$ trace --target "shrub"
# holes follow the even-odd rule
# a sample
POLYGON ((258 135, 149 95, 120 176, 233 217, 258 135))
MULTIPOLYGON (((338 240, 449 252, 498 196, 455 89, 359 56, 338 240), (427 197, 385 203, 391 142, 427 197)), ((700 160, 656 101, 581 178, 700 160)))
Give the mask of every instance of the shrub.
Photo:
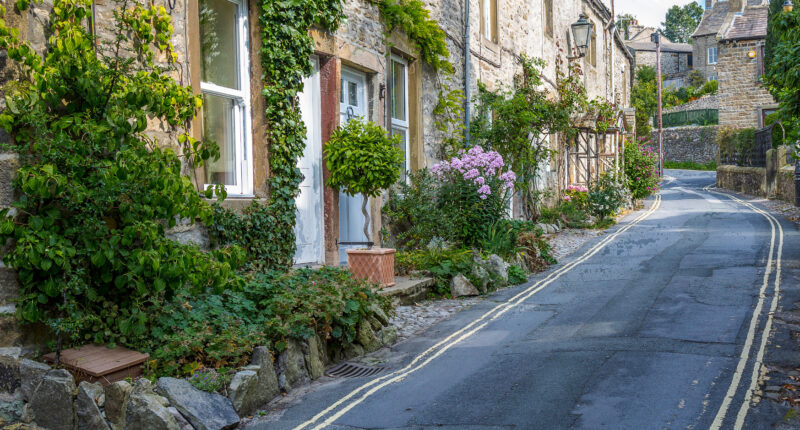
POLYGON ((585 211, 588 207, 588 194, 589 190, 585 187, 577 185, 569 185, 565 191, 564 201, 569 203, 575 206, 578 210, 585 211))
POLYGON ((531 272, 538 272, 545 269, 548 265, 558 263, 550 254, 551 248, 548 242, 542 235, 540 231, 528 231, 519 235, 517 239, 517 244, 522 251, 522 256, 528 267, 531 272))
POLYGON ((453 223, 453 240, 468 247, 478 245, 481 240, 494 222, 507 217, 508 199, 507 189, 513 189, 516 176, 512 171, 501 172, 504 166, 503 158, 495 151, 486 152, 478 145, 466 151, 462 151, 459 156, 432 166, 432 171, 441 182, 438 194, 437 204, 443 216, 453 223))
POLYGON ((628 188, 634 199, 642 199, 647 197, 659 189, 658 156, 651 148, 645 145, 645 141, 635 142, 625 141, 625 166, 624 170, 628 188))
POLYGON ((718 130, 717 137, 717 143, 719 147, 721 161, 735 162, 739 166, 748 165, 752 160, 753 154, 755 147, 755 134, 756 130, 752 128, 739 129, 731 127, 723 127, 718 130))
POLYGON ((317 270, 301 269, 291 273, 271 272, 254 275, 242 291, 227 291, 221 294, 183 295, 177 297, 153 316, 155 323, 149 338, 138 346, 152 355, 151 371, 159 375, 191 374, 203 366, 215 368, 245 365, 254 346, 265 345, 277 353, 285 349, 287 339, 307 339, 316 333, 334 348, 343 348, 355 339, 357 325, 374 311, 369 309, 374 303, 389 313, 391 306, 388 300, 375 293, 372 284, 353 278, 347 270, 329 267, 317 270))
POLYGON ((436 295, 448 295, 450 290, 450 280, 460 273, 471 279, 473 263, 472 251, 466 248, 446 249, 433 248, 431 249, 422 249, 411 251, 396 252, 396 259, 395 268, 398 275, 405 275, 413 271, 429 271, 436 281, 436 295))
MULTIPOLYGON (((178 218, 209 220, 210 210, 182 168, 201 165, 206 159, 220 156, 217 145, 196 141, 180 130, 194 117, 203 100, 168 76, 178 69, 170 41, 172 32, 169 15, 162 7, 132 1, 114 12, 113 35, 108 41, 97 40, 84 23, 92 14, 92 2, 55 0, 47 49, 42 58, 18 37, 19 32, 0 21, 0 48, 19 66, 20 76, 6 94, 6 108, 0 116, 0 125, 13 137, 9 150, 20 154, 21 167, 13 183, 21 198, 13 204, 18 215, 12 218, 8 209, 1 211, 0 241, 15 240, 15 246, 5 256, 5 262, 17 271, 20 283, 17 317, 26 323, 42 322, 70 344, 88 342, 135 345, 149 336, 152 310, 175 296, 236 287, 237 279, 232 272, 242 256, 235 247, 205 254, 195 246, 181 245, 165 237, 165 228, 174 226, 178 218), (160 123, 181 143, 180 156, 144 132, 150 122, 160 123), (164 57, 167 64, 155 65, 155 56, 164 57)), ((224 196, 224 188, 216 187, 217 195, 224 196)), ((17 2, 18 8, 25 9, 28 2, 17 2)))
POLYGON ((619 186, 613 172, 607 172, 602 174, 598 182, 592 185, 589 195, 589 205, 590 209, 595 216, 599 217, 601 221, 613 214, 625 204, 626 200, 626 190, 624 186, 619 186))
POLYGON ((329 174, 327 185, 351 196, 363 194, 362 211, 365 217, 364 232, 369 241, 369 215, 366 209, 368 197, 377 197, 383 189, 388 188, 399 179, 403 165, 403 152, 400 148, 400 136, 388 137, 385 129, 371 122, 366 122, 358 118, 351 120, 333 132, 325 147, 325 158, 329 174))
POLYGON ((395 246, 399 249, 410 249, 427 247, 436 238, 451 240, 455 237, 453 224, 450 219, 445 217, 438 206, 439 181, 428 169, 422 169, 409 174, 409 184, 403 181, 389 191, 386 203, 383 208, 383 216, 387 218, 388 222, 384 224, 386 230, 395 240, 395 246))
POLYGON ((520 267, 516 265, 511 265, 508 269, 509 285, 518 285, 527 282, 527 277, 524 270, 520 267))

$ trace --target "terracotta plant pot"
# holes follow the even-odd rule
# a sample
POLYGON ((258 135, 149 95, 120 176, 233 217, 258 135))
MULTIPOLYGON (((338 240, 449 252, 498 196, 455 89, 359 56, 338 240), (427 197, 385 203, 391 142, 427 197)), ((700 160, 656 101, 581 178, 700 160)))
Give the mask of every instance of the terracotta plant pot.
POLYGON ((394 278, 394 267, 395 249, 385 248, 373 248, 371 249, 350 249, 346 250, 348 257, 348 263, 349 269, 354 276, 368 280, 374 283, 378 283, 385 287, 390 287, 395 285, 394 278))

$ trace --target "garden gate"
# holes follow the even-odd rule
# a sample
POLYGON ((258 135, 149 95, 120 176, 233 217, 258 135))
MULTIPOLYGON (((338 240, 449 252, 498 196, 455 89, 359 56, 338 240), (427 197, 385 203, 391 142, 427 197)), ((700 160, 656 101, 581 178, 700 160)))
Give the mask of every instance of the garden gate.
POLYGON ((593 183, 598 181, 601 175, 606 171, 617 170, 624 165, 624 141, 622 127, 612 127, 602 133, 589 128, 580 128, 576 136, 568 143, 565 153, 565 164, 564 188, 569 185, 579 185, 588 187, 593 183))

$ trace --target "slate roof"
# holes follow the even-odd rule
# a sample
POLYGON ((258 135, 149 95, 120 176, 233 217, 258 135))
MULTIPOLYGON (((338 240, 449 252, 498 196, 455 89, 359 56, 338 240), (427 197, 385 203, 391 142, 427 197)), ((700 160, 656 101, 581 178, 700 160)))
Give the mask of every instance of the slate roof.
POLYGON ((764 39, 767 35, 768 15, 769 11, 767 7, 747 7, 741 15, 736 15, 730 27, 722 39, 724 40, 764 39))
POLYGON ((706 12, 698 27, 692 35, 692 37, 697 37, 711 35, 716 35, 720 30, 730 10, 730 3, 727 1, 723 2, 719 2, 715 3, 712 9, 706 12))
MULTIPOLYGON (((661 48, 662 52, 683 53, 692 53, 693 49, 692 45, 683 43, 663 43, 661 48)), ((649 51, 656 52, 656 45, 651 42, 628 42, 626 45, 631 49, 635 51, 649 51)))

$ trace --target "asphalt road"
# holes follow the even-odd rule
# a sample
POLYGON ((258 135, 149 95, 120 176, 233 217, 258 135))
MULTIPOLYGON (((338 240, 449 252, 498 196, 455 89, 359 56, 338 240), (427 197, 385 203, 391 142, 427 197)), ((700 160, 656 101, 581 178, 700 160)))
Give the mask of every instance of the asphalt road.
POLYGON ((547 272, 537 275, 529 284, 497 292, 483 302, 435 326, 417 338, 400 343, 384 354, 390 370, 371 378, 329 380, 318 385, 287 408, 250 425, 255 429, 327 428, 334 429, 396 428, 519 429, 560 429, 765 428, 770 426, 749 416, 750 396, 760 373, 758 362, 769 347, 763 334, 778 303, 775 294, 778 279, 796 279, 800 244, 795 226, 723 195, 703 189, 714 182, 713 172, 666 171, 674 179, 663 187, 660 197, 648 199, 645 210, 627 216, 618 225, 547 272))

